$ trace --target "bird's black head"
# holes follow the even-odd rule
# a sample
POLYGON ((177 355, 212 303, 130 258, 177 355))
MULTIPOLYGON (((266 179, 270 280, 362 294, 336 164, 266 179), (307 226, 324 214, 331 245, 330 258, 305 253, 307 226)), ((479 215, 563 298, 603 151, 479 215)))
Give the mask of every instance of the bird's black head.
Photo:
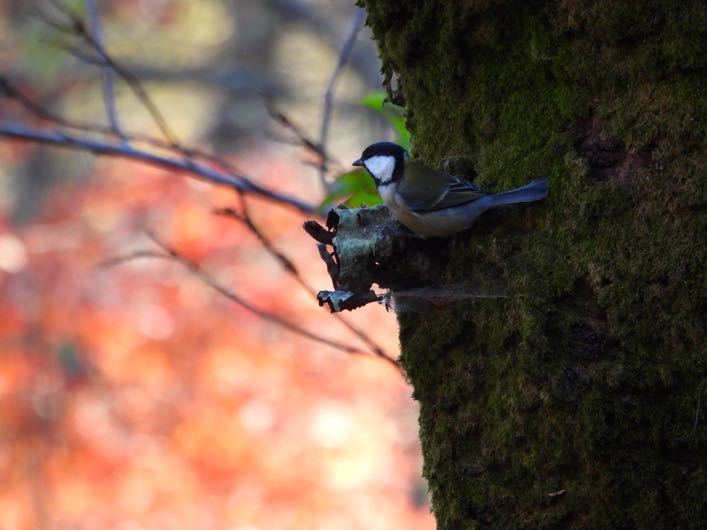
POLYGON ((400 146, 391 142, 378 142, 368 146, 363 152, 361 158, 357 160, 352 164, 355 166, 363 166, 373 178, 377 186, 383 186, 398 181, 402 178, 407 151, 400 146))

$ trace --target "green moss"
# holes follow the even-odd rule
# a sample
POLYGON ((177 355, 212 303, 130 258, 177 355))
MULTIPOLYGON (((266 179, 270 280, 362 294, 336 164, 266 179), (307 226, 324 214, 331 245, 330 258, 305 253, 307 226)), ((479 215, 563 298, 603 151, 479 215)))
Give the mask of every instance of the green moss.
POLYGON ((550 198, 543 204, 490 212, 473 231, 450 240, 451 256, 443 276, 451 283, 472 282, 482 290, 504 285, 507 297, 452 304, 431 315, 400 315, 402 360, 421 406, 420 427, 427 476, 439 528, 699 528, 707 518, 706 421, 694 422, 700 392, 707 393, 707 360, 704 331, 707 248, 707 91, 703 80, 707 66, 707 22, 702 1, 565 0, 561 2, 470 0, 456 2, 365 0, 369 24, 379 45, 385 74, 400 76, 416 153, 435 164, 450 154, 474 158, 482 187, 502 190, 539 176, 551 178, 550 198))

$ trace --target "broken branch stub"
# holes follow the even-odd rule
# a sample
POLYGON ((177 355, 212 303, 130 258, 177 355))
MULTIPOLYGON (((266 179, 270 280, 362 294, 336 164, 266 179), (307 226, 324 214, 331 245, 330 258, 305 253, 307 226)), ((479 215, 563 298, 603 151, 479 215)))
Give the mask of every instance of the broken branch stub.
POLYGON ((439 284, 439 271, 448 254, 448 242, 443 239, 421 239, 393 220, 386 207, 382 205, 370 208, 350 209, 342 205, 330 211, 327 220, 328 230, 312 220, 305 223, 305 230, 319 243, 320 255, 325 262, 336 291, 322 291, 319 296, 320 305, 327 303, 332 310, 353 309, 374 301, 379 301, 381 297, 370 290, 373 284, 393 292, 423 286, 433 286, 439 284))

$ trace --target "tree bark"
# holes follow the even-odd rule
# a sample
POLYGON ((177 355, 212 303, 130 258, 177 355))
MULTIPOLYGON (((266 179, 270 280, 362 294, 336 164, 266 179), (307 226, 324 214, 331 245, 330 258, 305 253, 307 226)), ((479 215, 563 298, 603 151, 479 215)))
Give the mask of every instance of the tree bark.
POLYGON ((551 193, 546 203, 505 208, 487 213, 471 232, 449 239, 449 256, 438 275, 448 285, 494 290, 502 283, 505 297, 452 302, 427 313, 400 313, 401 360, 420 404, 420 434, 434 512, 440 529, 503 528, 703 528, 707 520, 707 421, 707 358, 705 348, 707 241, 707 85, 707 18, 702 0, 566 0, 562 1, 478 0, 362 0, 379 49, 392 98, 405 100, 415 153, 437 166, 446 155, 462 155, 475 161, 479 184, 488 191, 501 191, 538 178, 551 178, 551 193))

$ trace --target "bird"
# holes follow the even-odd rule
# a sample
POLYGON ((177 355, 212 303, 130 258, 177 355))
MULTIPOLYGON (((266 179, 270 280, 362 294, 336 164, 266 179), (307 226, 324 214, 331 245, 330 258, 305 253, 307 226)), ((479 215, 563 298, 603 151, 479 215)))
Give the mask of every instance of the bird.
POLYGON ((524 186, 500 193, 490 194, 482 192, 478 186, 462 178, 431 169, 418 159, 411 159, 404 148, 394 142, 377 142, 366 147, 359 159, 353 162, 353 166, 363 167, 373 179, 383 201, 395 219, 420 237, 445 237, 469 229, 483 211, 505 205, 540 201, 548 196, 548 179, 535 180, 524 186))

